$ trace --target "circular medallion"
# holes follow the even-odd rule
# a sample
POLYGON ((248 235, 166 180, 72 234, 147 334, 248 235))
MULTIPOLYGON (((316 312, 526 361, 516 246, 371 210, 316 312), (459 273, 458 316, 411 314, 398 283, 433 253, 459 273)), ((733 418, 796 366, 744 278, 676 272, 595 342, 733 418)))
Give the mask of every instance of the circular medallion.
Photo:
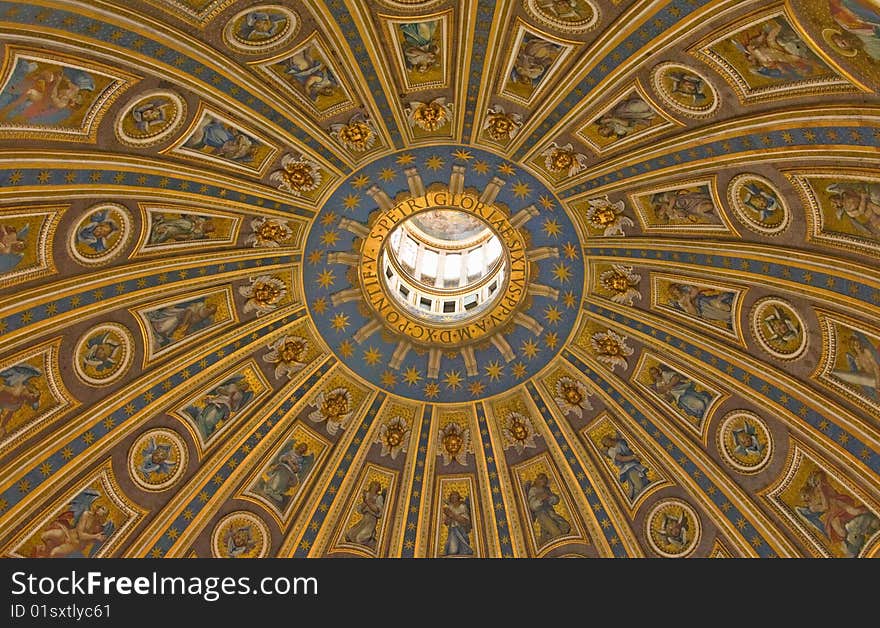
POLYGON ((237 511, 228 514, 219 521, 213 531, 211 541, 213 556, 217 558, 262 558, 268 555, 271 539, 268 527, 261 519, 252 513, 245 511, 237 511))
POLYGON ((669 558, 678 558, 690 555, 696 548, 699 543, 701 535, 701 527, 700 520, 693 508, 682 500, 673 498, 662 501, 656 504, 646 517, 646 534, 651 548, 661 556, 669 558))
POLYGON ((131 217, 126 207, 116 203, 101 203, 89 208, 68 236, 68 249, 72 257, 81 264, 89 266, 100 265, 108 262, 122 252, 132 233, 131 217))
MULTIPOLYGON (((827 46, 830 54, 841 59, 845 65, 845 72, 871 91, 880 81, 880 4, 875 0, 835 0, 824 2, 796 3, 796 18, 809 33, 819 33, 827 46)), ((813 43, 822 44, 817 36, 813 43)))
POLYGON ((298 31, 300 27, 300 21, 296 13, 285 7, 277 5, 260 5, 248 8, 239 12, 228 21, 223 31, 223 39, 225 44, 235 51, 251 54, 259 54, 281 46, 292 38, 298 31))
POLYGON ((741 410, 728 413, 721 422, 717 430, 717 443, 718 449, 724 460, 737 471, 744 474, 755 474, 764 468, 771 458, 773 448, 771 435, 764 421, 752 412, 741 410))
POLYGON ((804 322, 789 302, 774 297, 766 297, 758 301, 753 305, 750 317, 752 333, 762 349, 775 358, 782 360, 791 360, 801 356, 807 347, 808 339, 804 322))
POLYGON ((130 477, 140 487, 147 491, 155 492, 167 489, 176 483, 185 472, 188 460, 188 450, 182 438, 173 430, 162 428, 148 430, 136 440, 128 452, 128 464, 130 477))
POLYGON ((379 4, 384 5, 390 8, 407 11, 408 9, 410 11, 415 9, 424 10, 443 3, 446 0, 376 0, 379 4))
POLYGON ((600 14, 596 6, 587 0, 523 0, 523 4, 526 10, 534 19, 559 31, 575 34, 586 32, 598 22, 600 14))
POLYGON ((74 353, 74 369, 78 377, 89 385, 102 386, 112 383, 124 375, 132 364, 134 350, 134 342, 132 334, 122 325, 115 323, 105 323, 92 328, 78 340, 74 353))
POLYGON ((142 94, 130 101, 116 119, 115 130, 117 138, 124 144, 140 147, 152 146, 168 138, 178 130, 184 121, 186 112, 186 103, 178 94, 165 90, 154 90, 142 94))
POLYGON ((741 174, 730 181, 727 192, 729 204, 740 222, 751 230, 764 235, 776 235, 782 233, 789 225, 791 218, 791 213, 782 195, 769 180, 754 174, 741 174))
POLYGON ((560 351, 573 330, 583 289, 584 265, 576 229, 561 204, 539 180, 490 153, 469 147, 435 146, 390 155, 363 168, 338 187, 315 220, 307 239, 303 275, 307 303, 318 331, 346 365, 374 385, 404 397, 437 402, 464 402, 504 392, 538 372, 560 351))
POLYGON ((651 81, 654 89, 664 102, 676 111, 685 115, 696 118, 701 118, 709 116, 718 108, 720 100, 715 88, 706 78, 687 66, 676 63, 661 63, 652 70, 651 81))
POLYGON ((852 38, 845 35, 839 30, 834 28, 826 28, 822 30, 822 36, 826 43, 830 45, 834 51, 843 56, 851 58, 857 56, 859 51, 859 47, 853 43, 852 38))

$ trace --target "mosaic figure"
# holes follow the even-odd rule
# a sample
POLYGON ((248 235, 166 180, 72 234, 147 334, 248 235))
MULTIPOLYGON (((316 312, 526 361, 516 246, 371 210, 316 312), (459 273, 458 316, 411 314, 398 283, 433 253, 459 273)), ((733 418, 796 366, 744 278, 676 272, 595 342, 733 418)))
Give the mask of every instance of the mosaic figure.
POLYGON ((525 482, 524 487, 530 514, 539 527, 538 540, 538 545, 541 546, 554 539, 568 534, 571 530, 571 523, 556 510, 555 506, 559 503, 561 498, 550 488, 548 474, 541 472, 533 480, 525 482))
POLYGON ((462 497, 457 490, 452 490, 442 505, 442 514, 443 524, 447 529, 447 536, 442 555, 449 556, 469 556, 475 554, 471 545, 470 534, 472 527, 471 513, 468 496, 462 497))

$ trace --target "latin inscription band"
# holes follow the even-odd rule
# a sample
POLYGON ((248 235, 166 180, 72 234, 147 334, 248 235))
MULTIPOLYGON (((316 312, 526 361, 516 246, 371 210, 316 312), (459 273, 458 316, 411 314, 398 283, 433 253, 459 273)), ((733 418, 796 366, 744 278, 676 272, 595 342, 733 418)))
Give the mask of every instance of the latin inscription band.
POLYGON ((518 229, 512 226, 506 213, 494 205, 480 201, 478 196, 468 192, 453 195, 447 190, 428 191, 425 196, 410 198, 387 210, 374 221, 362 245, 359 271, 361 284, 366 301, 393 332, 406 336, 418 344, 435 344, 454 347, 472 342, 490 334, 507 324, 526 296, 529 271, 524 240, 518 229), (509 273, 503 293, 493 308, 476 319, 464 322, 453 328, 427 326, 410 318, 386 292, 380 277, 379 259, 385 241, 397 225, 411 216, 424 210, 449 208, 468 212, 480 218, 490 226, 503 243, 509 260, 509 273))

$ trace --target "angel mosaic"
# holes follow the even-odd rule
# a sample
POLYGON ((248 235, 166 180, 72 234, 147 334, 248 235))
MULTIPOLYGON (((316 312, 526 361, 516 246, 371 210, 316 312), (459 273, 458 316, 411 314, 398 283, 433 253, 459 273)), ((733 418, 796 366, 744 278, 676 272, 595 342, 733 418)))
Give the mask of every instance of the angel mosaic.
POLYGON ((101 333, 91 336, 87 339, 84 347, 85 351, 81 358, 83 370, 94 373, 96 378, 100 379, 116 371, 121 365, 125 357, 126 349, 124 341, 114 329, 109 329, 101 333))
POLYGON ((807 340, 804 325, 793 308, 788 304, 779 299, 771 298, 766 298, 757 303, 752 315, 752 328, 761 346, 777 358, 788 359, 796 357, 806 348, 807 340))
POLYGON ((167 97, 157 96, 156 98, 147 100, 137 104, 128 113, 135 129, 142 135, 150 135, 154 133, 154 127, 159 127, 160 130, 167 126, 173 118, 179 115, 178 109, 174 109, 175 104, 167 99, 167 97))
MULTIPOLYGON (((880 10, 877 5, 869 0, 827 0, 832 19, 842 28, 850 34, 856 37, 862 48, 874 61, 880 61, 880 10)), ((838 39, 837 46, 844 50, 848 50, 853 47, 838 39)))
POLYGON ((761 455, 765 446, 760 442, 758 432, 754 424, 743 418, 741 425, 737 428, 732 429, 731 433, 735 444, 733 451, 744 458, 761 455))
POLYGON ((651 81, 655 91, 670 108, 689 117, 702 118, 709 116, 717 109, 720 103, 719 98, 712 83, 699 73, 688 66, 673 62, 665 62, 655 66, 651 74, 651 81))
POLYGON ((619 264, 614 264, 608 269, 603 271, 598 277, 598 281, 601 288, 611 293, 610 300, 614 302, 629 306, 633 306, 633 301, 642 299, 638 288, 641 280, 641 275, 634 272, 632 267, 619 264))
POLYGON ((280 247, 292 240, 294 232, 287 220, 278 218, 269 218, 260 216, 252 219, 250 225, 252 232, 246 239, 245 244, 249 244, 256 248, 273 248, 280 247))
POLYGON ((463 496, 456 490, 451 490, 441 506, 442 522, 447 529, 447 535, 443 550, 443 556, 471 556, 475 554, 470 536, 473 526, 471 515, 470 499, 468 495, 463 496))
POLYGON ((754 413, 744 410, 738 410, 728 414, 723 420, 717 429, 717 440, 721 456, 738 472, 746 474, 755 474, 762 470, 769 461, 773 450, 773 442, 771 434, 764 421, 754 413))
POLYGON ((783 211, 779 199, 773 190, 769 190, 751 181, 744 184, 742 188, 741 202, 746 207, 754 214, 757 221, 764 223, 773 221, 775 215, 783 211))
POLYGON ((182 212, 174 213, 168 213, 152 212, 151 217, 150 231, 148 241, 152 245, 173 242, 189 242, 210 239, 216 230, 215 220, 210 216, 182 212))
POLYGON ((306 481, 315 463, 315 454, 309 448, 308 443, 299 441, 294 438, 287 441, 273 458, 271 463, 258 479, 252 490, 257 493, 270 499, 276 504, 279 511, 283 511, 306 481))
POLYGON ((339 82, 334 73, 324 60, 313 44, 312 46, 305 47, 287 59, 286 75, 300 86, 302 92, 309 98, 315 102, 319 96, 332 96, 339 87, 339 82))
POLYGON ((774 235, 782 232, 787 228, 791 218, 791 214, 782 196, 773 183, 766 179, 757 175, 746 173, 734 177, 729 184, 727 194, 730 205, 739 220, 748 228, 761 234, 774 235))
POLYGON ((449 422, 439 430, 440 447, 438 453, 442 458, 443 465, 447 466, 454 461, 461 465, 467 465, 467 455, 473 453, 473 445, 471 441, 470 429, 462 426, 455 422, 449 422))
POLYGON ((523 486, 530 515, 533 521, 538 526, 537 545, 541 547, 555 539, 567 535, 572 529, 572 524, 556 509, 562 498, 552 489, 548 475, 542 471, 531 480, 524 482, 523 486))
POLYGON ((30 206, 28 207, 14 207, 0 212, 0 277, 4 287, 10 287, 15 284, 34 278, 50 274, 56 271, 50 243, 55 233, 58 220, 62 213, 66 210, 66 206, 30 206))
POLYGON ((677 96, 695 108, 704 104, 711 96, 707 94, 706 81, 702 77, 694 73, 681 68, 670 70, 667 74, 670 84, 670 93, 677 96))
POLYGON ((266 152, 271 150, 259 139, 224 121, 206 112, 199 124, 184 144, 186 148, 234 163, 239 163, 256 168, 262 164, 266 152))
POLYGON ((871 173, 859 170, 847 171, 837 168, 787 174, 788 178, 798 187, 802 198, 810 210, 807 215, 810 229, 808 237, 829 246, 856 250, 875 256, 880 252, 880 180, 871 173))
POLYGON ((649 202, 658 223, 663 224, 678 224, 715 222, 716 205, 708 185, 703 184, 691 187, 659 192, 652 195, 649 202))
POLYGON ((356 510, 360 517, 356 523, 346 530, 344 537, 345 541, 370 548, 375 550, 378 538, 377 528, 380 520, 384 513, 387 491, 378 480, 372 480, 362 492, 356 510))
POLYGON ((563 46, 539 36, 525 31, 517 48, 513 62, 505 85, 505 89, 525 99, 531 98, 562 54, 563 46))
POLYGON ((86 254, 99 255, 113 247, 118 239, 122 228, 120 224, 114 217, 113 207, 93 212, 87 219, 80 224, 77 229, 75 238, 78 246, 84 248, 86 254))
POLYGON ((124 144, 135 146, 150 146, 160 143, 171 136, 185 120, 187 107, 185 100, 175 92, 162 89, 157 89, 142 93, 130 100, 117 116, 115 127, 116 136, 124 144))
POLYGON ((590 337, 590 346, 594 355, 598 361, 609 366, 610 370, 613 371, 618 367, 625 371, 628 367, 628 363, 626 358, 630 356, 634 353, 634 349, 627 344, 628 337, 617 334, 614 330, 606 329, 608 330, 594 332, 590 337))
POLYGON ((742 32, 731 40, 747 59, 751 73, 774 79, 803 79, 825 71, 824 66, 818 58, 788 24, 778 19, 770 19, 759 26, 742 32))
POLYGON ((576 175, 587 168, 588 162, 588 158, 584 154, 576 152, 570 142, 561 146, 555 142, 551 142, 549 146, 540 153, 539 157, 543 158, 544 167, 549 173, 565 176, 572 177, 576 175))
POLYGON ((585 216, 589 229, 599 233, 604 237, 625 236, 625 228, 634 226, 632 219, 624 215, 625 207, 624 201, 620 200, 612 202, 606 197, 598 197, 588 200, 585 216))
POLYGON ((381 456, 389 456, 395 460, 399 454, 407 452, 410 438, 411 428, 408 421, 399 415, 395 416, 381 425, 375 440, 375 442, 381 445, 381 456))
POLYGON ((287 28, 289 19, 287 15, 276 10, 258 9, 246 13, 237 25, 236 36, 248 42, 260 42, 273 38, 287 28))
POLYGON ((259 547, 259 540, 254 537, 252 526, 243 523, 242 525, 232 526, 225 532, 223 539, 227 556, 231 558, 238 558, 246 556, 259 547))
POLYGON ((87 488, 75 496, 69 503, 67 508, 43 528, 39 535, 39 542, 34 546, 32 558, 57 558, 94 557, 117 528, 110 515, 110 511, 101 498, 101 494, 98 490, 87 488))
POLYGON ((734 331, 734 322, 735 304, 737 293, 732 291, 719 290, 681 282, 670 282, 665 285, 667 299, 665 304, 686 314, 711 324, 718 325, 730 331, 734 331))
POLYGON ((276 340, 268 346, 269 352, 263 355, 263 361, 274 365, 274 377, 278 379, 284 376, 290 378, 305 367, 311 350, 308 341, 301 336, 285 335, 276 340))
POLYGON ((145 312, 144 315, 148 322, 152 331, 151 338, 156 348, 163 348, 178 342, 183 338, 209 326, 215 323, 215 319, 219 309, 216 303, 209 302, 205 296, 190 300, 169 305, 145 312))
POLYGON ((646 520, 648 543, 661 556, 672 558, 683 557, 688 555, 694 551, 699 543, 701 535, 701 524, 698 516, 691 506, 678 499, 668 499, 658 503, 648 515, 646 520))
POLYGON ((283 80, 284 84, 293 88, 295 92, 318 110, 325 113, 341 103, 346 102, 348 97, 336 71, 332 66, 320 43, 314 40, 308 42, 283 59, 266 67, 273 75, 283 80))
POLYGON ((832 375, 860 391, 864 396, 880 403, 880 344, 859 331, 851 330, 851 333, 843 348, 845 359, 846 369, 837 369, 830 371, 832 375))
POLYGON ((867 328, 860 322, 845 318, 840 318, 820 310, 818 314, 822 332, 822 354, 812 376, 844 396, 854 400, 872 414, 880 413, 880 336, 875 329, 867 328))
POLYGON ((520 412, 513 411, 506 416, 502 423, 502 431, 504 443, 504 451, 512 446, 518 454, 522 454, 528 448, 536 449, 536 434, 530 418, 520 412))
POLYGON ((173 451, 174 447, 171 443, 158 441, 155 436, 151 436, 141 450, 141 462, 139 466, 139 471, 148 477, 154 476, 165 477, 172 474, 179 461, 174 458, 173 451))
POLYGON ((23 408, 28 407, 34 411, 39 410, 41 401, 41 393, 36 384, 39 378, 43 377, 43 371, 39 368, 23 362, 9 367, 0 371, 0 433, 7 434, 10 430, 10 424, 14 416, 23 408))
POLYGON ((128 209, 123 205, 115 203, 100 203, 87 210, 71 229, 68 235, 68 251, 78 263, 89 266, 105 264, 121 252, 132 234, 131 218, 128 209))
POLYGON ((605 454, 617 470, 619 483, 626 489, 628 499, 632 502, 652 483, 648 476, 650 471, 643 463, 641 457, 632 450, 624 437, 619 433, 602 435, 600 444, 605 454))
POLYGON ((835 217, 839 221, 845 224, 854 233, 866 236, 875 241, 880 241, 880 183, 864 181, 842 181, 833 183, 826 188, 826 193, 835 217))
POLYGON ((233 418, 247 406, 254 396, 251 384, 245 375, 237 374, 224 381, 207 392, 197 401, 188 406, 182 411, 193 423, 204 441, 208 441, 215 432, 225 423, 233 418))
POLYGON ((635 94, 613 105, 611 110, 599 116, 592 124, 600 137, 614 139, 622 139, 642 129, 652 126, 659 117, 654 108, 641 97, 635 94))
POLYGON ((426 21, 397 24, 402 39, 401 46, 405 63, 407 70, 415 73, 424 74, 440 66, 442 61, 440 35, 440 20, 431 20, 426 21))
POLYGON ((799 489, 800 505, 795 508, 798 515, 827 539, 842 557, 856 557, 865 545, 880 529, 880 519, 865 505, 852 496, 837 489, 824 471, 817 467, 808 475, 799 489))
POLYGON ((24 258, 28 243, 28 236, 30 228, 30 224, 25 224, 21 227, 17 227, 13 225, 0 223, 0 274, 9 272, 15 269, 24 258))
POLYGON ((10 123, 23 123, 42 126, 79 126, 88 111, 110 82, 108 78, 76 67, 40 60, 18 58, 9 80, 0 93, 0 119, 10 123))
POLYGON ((567 414, 571 414, 579 418, 583 418, 583 411, 593 409, 589 399, 591 394, 584 384, 579 381, 566 376, 558 378, 554 387, 554 401, 563 413, 567 414))
POLYGON ((405 113, 409 124, 411 128, 416 129, 417 128, 427 132, 433 132, 442 128, 448 124, 452 118, 453 113, 452 108, 452 103, 448 103, 445 97, 438 97, 429 102, 411 101, 405 108, 405 113))
POLYGON ((673 368, 659 362, 648 367, 646 376, 649 389, 683 416, 690 417, 695 424, 702 425, 718 396, 707 389, 690 377, 673 368))
POLYGON ((658 535, 665 544, 677 550, 680 550, 687 547, 693 538, 690 530, 691 526, 687 513, 683 510, 678 513, 664 512, 660 515, 658 535))
POLYGON ((278 308, 288 297, 288 287, 284 280, 275 275, 261 275, 263 276, 249 278, 249 284, 239 287, 239 294, 247 299, 242 311, 246 313, 254 311, 258 317, 271 312, 278 308))
POLYGON ((168 489, 181 479, 186 470, 189 456, 186 444, 177 432, 166 428, 156 428, 143 433, 133 443, 128 454, 128 470, 130 479, 142 489, 151 492, 160 492, 168 489))
POLYGON ((816 91, 851 91, 853 86, 828 66, 793 26, 785 10, 777 10, 757 17, 749 16, 739 28, 723 33, 712 41, 704 43, 692 53, 716 67, 734 87, 741 101, 752 102, 763 99, 816 91))
POLYGON ((0 283, 7 287, 41 276, 53 273, 55 269, 51 243, 60 216, 65 210, 65 206, 31 206, 29 207, 13 207, 0 213, 0 279, 0 283))
POLYGON ((352 396, 349 390, 343 387, 338 387, 328 391, 321 391, 315 401, 316 410, 309 414, 309 420, 316 422, 326 422, 326 429, 328 434, 335 435, 339 429, 344 429, 348 421, 354 412, 352 404, 352 396))

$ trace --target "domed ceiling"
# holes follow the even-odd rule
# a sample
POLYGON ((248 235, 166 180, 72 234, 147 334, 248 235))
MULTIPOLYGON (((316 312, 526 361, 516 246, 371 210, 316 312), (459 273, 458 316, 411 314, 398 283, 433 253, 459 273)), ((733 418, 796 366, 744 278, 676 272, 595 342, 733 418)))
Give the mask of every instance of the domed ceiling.
POLYGON ((268 0, 0 1, 0 466, 0 548, 5 556, 762 557, 875 556, 880 546, 880 106, 880 10, 874 0, 756 1, 426 0, 268 0), (401 223, 429 236, 398 261, 386 255, 401 223), (493 235, 502 257, 461 261, 480 232, 493 235))

